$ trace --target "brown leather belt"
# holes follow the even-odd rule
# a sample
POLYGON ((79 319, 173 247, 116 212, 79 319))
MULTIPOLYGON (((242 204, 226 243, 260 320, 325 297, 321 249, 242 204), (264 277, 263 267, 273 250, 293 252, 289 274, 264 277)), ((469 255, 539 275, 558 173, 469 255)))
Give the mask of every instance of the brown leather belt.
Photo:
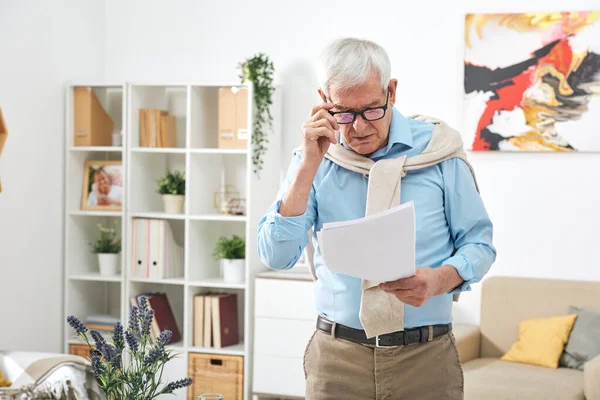
POLYGON ((370 344, 379 347, 390 347, 403 346, 415 343, 425 343, 432 340, 437 337, 447 334, 452 331, 452 323, 446 324, 432 325, 415 328, 411 328, 405 330, 377 336, 368 339, 364 330, 356 329, 332 322, 319 316, 316 325, 317 329, 321 330, 336 337, 364 344, 370 344))

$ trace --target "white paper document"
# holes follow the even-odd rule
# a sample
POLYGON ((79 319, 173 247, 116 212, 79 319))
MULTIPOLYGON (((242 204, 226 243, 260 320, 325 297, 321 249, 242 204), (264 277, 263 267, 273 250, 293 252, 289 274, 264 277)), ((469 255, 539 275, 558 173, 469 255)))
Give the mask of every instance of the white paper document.
POLYGON ((316 232, 323 259, 327 267, 333 271, 358 278, 381 282, 387 282, 415 275, 415 247, 416 233, 414 203, 412 201, 363 218, 353 220, 323 224, 322 231, 316 232))

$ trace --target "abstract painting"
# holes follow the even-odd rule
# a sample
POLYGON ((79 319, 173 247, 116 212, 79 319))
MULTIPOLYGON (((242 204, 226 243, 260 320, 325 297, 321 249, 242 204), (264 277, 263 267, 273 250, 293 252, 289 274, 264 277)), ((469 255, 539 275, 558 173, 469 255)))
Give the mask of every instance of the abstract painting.
POLYGON ((561 12, 506 14, 468 14, 465 21, 464 100, 464 126, 467 143, 473 151, 570 152, 600 152, 600 11, 581 12, 561 12))

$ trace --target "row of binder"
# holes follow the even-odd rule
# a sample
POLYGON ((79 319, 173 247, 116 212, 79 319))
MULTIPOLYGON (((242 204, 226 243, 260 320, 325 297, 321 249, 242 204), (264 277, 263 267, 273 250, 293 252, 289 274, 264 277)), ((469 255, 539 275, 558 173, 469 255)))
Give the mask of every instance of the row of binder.
POLYGON ((132 267, 131 276, 140 278, 163 279, 183 276, 184 254, 183 248, 176 243, 170 226, 168 221, 157 219, 134 218, 132 225, 133 234, 132 249, 132 267))

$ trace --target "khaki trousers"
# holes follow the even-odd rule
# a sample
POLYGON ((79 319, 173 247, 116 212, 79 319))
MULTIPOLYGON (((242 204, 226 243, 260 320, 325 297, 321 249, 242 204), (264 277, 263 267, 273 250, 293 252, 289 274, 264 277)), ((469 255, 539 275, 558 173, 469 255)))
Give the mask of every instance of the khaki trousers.
POLYGON ((422 400, 456 400, 463 399, 463 372, 460 364, 453 334, 449 333, 438 337, 427 343, 418 343, 392 348, 377 348, 372 345, 365 345, 334 337, 317 329, 306 347, 304 358, 304 369, 306 381, 306 400, 353 400, 394 400, 399 399, 422 400))

